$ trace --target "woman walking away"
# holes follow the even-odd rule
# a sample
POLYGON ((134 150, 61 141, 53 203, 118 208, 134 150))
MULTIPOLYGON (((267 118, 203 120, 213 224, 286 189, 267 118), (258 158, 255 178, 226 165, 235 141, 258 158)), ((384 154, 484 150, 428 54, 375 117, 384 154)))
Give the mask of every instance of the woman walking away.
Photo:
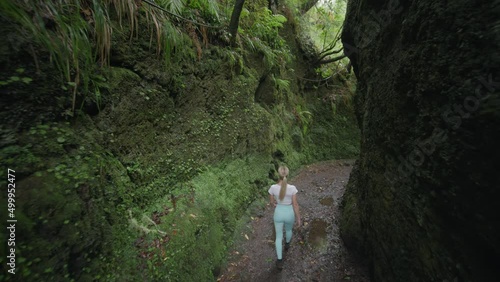
POLYGON ((276 234, 276 239, 275 243, 277 255, 277 267, 280 271, 283 267, 282 252, 283 227, 285 227, 286 234, 285 251, 288 251, 292 236, 292 229, 295 219, 297 219, 298 226, 301 226, 301 219, 296 195, 298 191, 296 187, 287 183, 287 177, 289 173, 289 169, 285 166, 280 166, 278 170, 279 176, 279 182, 271 186, 269 190, 270 198, 270 204, 275 205, 274 218, 274 223, 276 234))

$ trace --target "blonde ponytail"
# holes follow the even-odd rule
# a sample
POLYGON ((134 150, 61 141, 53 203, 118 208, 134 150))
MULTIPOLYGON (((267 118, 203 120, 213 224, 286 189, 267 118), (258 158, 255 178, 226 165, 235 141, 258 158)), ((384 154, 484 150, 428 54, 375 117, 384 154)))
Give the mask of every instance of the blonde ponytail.
POLYGON ((283 200, 286 194, 287 184, 287 176, 289 172, 289 169, 285 166, 280 166, 278 170, 281 182, 281 187, 279 195, 279 199, 282 200, 283 200))

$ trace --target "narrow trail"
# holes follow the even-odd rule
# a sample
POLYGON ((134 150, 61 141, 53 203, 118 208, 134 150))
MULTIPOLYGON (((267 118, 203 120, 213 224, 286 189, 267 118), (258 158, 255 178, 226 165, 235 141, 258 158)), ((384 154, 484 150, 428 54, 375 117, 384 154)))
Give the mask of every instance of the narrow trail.
POLYGON ((253 216, 251 221, 241 233, 241 240, 237 240, 229 256, 227 268, 223 270, 218 280, 222 282, 231 281, 255 281, 259 282, 276 281, 329 281, 350 281, 369 282, 368 274, 366 269, 356 262, 344 246, 339 234, 338 224, 339 207, 354 161, 350 160, 338 160, 314 164, 304 167, 289 183, 295 185, 299 191, 298 198, 303 222, 303 226, 299 228, 295 225, 290 249, 284 253, 284 267, 282 271, 278 271, 275 265, 276 255, 274 244, 273 209, 268 207, 253 216))

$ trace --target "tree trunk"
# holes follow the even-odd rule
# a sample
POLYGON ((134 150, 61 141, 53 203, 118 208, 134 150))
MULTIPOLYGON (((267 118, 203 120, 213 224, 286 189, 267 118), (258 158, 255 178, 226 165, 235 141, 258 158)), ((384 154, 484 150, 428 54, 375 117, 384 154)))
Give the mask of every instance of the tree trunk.
POLYGON ((231 17, 230 26, 229 24, 229 29, 231 36, 231 45, 234 46, 235 44, 236 37, 239 24, 239 20, 240 16, 245 0, 236 0, 234 8, 231 17))
POLYGON ((301 6, 301 13, 302 15, 306 13, 313 7, 314 7, 319 0, 309 0, 301 6))
POLYGON ((271 10, 273 14, 277 14, 278 4, 278 0, 268 0, 268 6, 269 10, 271 10))

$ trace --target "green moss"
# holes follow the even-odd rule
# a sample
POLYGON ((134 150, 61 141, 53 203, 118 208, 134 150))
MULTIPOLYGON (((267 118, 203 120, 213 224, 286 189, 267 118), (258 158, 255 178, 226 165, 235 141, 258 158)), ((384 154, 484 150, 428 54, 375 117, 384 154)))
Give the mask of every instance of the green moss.
POLYGON ((146 265, 150 276, 170 280, 203 281, 212 280, 220 267, 223 263, 226 250, 232 238, 231 234, 236 229, 236 223, 250 203, 264 193, 269 180, 267 176, 271 168, 268 164, 270 158, 263 156, 252 156, 245 159, 239 159, 225 162, 216 166, 211 166, 190 181, 180 186, 176 194, 175 210, 170 197, 163 197, 150 205, 146 214, 139 212, 133 213, 132 217, 139 223, 135 225, 154 231, 146 239, 146 246, 164 238, 168 238, 168 243, 164 244, 159 250, 143 250, 153 259, 139 262, 146 265), (170 210, 165 216, 161 217, 161 223, 154 225, 147 219, 149 215, 163 210, 170 210))
POLYGON ((3 147, 0 151, 0 160, 1 164, 5 167, 12 168, 16 170, 19 166, 18 173, 33 170, 42 166, 42 162, 41 159, 34 155, 31 151, 29 146, 10 145, 12 146, 3 147))
POLYGON ((357 249, 359 251, 363 249, 364 237, 362 220, 363 216, 361 208, 356 196, 356 186, 358 174, 356 167, 351 174, 349 182, 342 200, 342 216, 339 223, 340 232, 343 240, 349 248, 357 249))
POLYGON ((129 69, 125 68, 115 67, 111 67, 107 69, 106 78, 107 76, 108 85, 111 90, 115 90, 121 88, 123 89, 124 87, 123 83, 130 85, 133 85, 139 82, 140 82, 141 78, 134 72, 129 69))

